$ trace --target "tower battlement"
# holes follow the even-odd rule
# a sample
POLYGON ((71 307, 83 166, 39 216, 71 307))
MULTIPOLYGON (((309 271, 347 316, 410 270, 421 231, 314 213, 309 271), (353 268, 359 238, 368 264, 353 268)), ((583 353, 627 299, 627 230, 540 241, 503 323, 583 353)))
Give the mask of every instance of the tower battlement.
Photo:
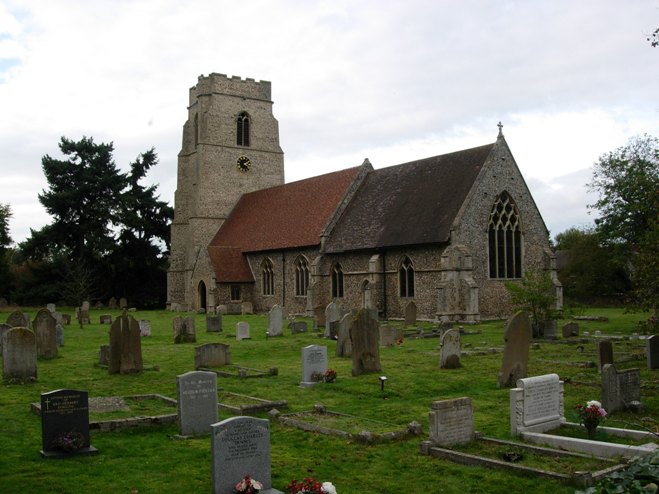
POLYGON ((243 79, 239 76, 229 76, 219 73, 212 73, 207 76, 201 75, 198 78, 197 84, 190 89, 190 107, 196 102, 199 96, 214 94, 220 94, 267 101, 271 102, 271 81, 257 81, 252 78, 247 78, 243 79))

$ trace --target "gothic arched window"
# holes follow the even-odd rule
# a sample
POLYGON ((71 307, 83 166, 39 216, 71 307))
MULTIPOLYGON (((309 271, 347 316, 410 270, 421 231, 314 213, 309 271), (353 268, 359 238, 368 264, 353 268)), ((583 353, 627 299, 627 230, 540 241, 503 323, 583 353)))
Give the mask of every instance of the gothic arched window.
POLYGON ((332 268, 331 273, 331 280, 332 298, 342 298, 344 295, 344 277, 342 268, 340 264, 336 263, 332 268))
POLYGON ((198 114, 195 114, 194 118, 193 127, 194 140, 194 144, 195 148, 198 144, 199 140, 199 129, 198 114))
POLYGON ((308 262, 303 256, 299 256, 295 262, 295 290, 296 296, 306 296, 309 283, 309 273, 308 262))
POLYGON ((414 269, 411 260, 406 256, 403 260, 399 269, 399 291, 400 297, 414 297, 415 286, 414 269))
POLYGON ((522 240, 520 218, 516 205, 507 192, 502 192, 495 202, 491 211, 488 227, 489 269, 490 278, 520 278, 522 274, 522 240))
POLYGON ((261 266, 262 288, 262 294, 265 296, 269 296, 274 295, 274 270, 272 261, 267 258, 263 260, 261 266))
POLYGON ((249 115, 245 112, 243 112, 238 115, 237 120, 237 145, 246 147, 250 146, 250 120, 249 115))

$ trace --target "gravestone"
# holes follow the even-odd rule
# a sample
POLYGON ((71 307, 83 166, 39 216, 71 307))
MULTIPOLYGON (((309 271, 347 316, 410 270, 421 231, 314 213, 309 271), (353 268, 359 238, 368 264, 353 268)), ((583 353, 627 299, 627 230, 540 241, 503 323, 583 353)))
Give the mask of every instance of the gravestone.
POLYGON ((241 307, 241 315, 252 315, 254 312, 252 303, 245 301, 247 302, 242 302, 241 307))
POLYGON ((204 367, 219 367, 230 364, 230 360, 229 345, 218 343, 209 343, 195 347, 195 370, 204 367))
POLYGON ((56 311, 52 313, 52 315, 55 319, 58 324, 63 325, 64 325, 64 319, 63 314, 57 311, 56 311))
POLYGON ((143 371, 143 365, 141 349, 141 335, 138 322, 130 315, 125 314, 116 318, 111 327, 110 332, 110 357, 108 367, 109 374, 121 373, 119 374, 136 373, 143 371))
POLYGON ((193 316, 180 317, 182 316, 176 316, 173 320, 173 325, 174 343, 178 344, 181 343, 192 343, 196 342, 195 322, 193 316))
POLYGON ((385 325, 379 327, 380 337, 380 346, 385 347, 390 347, 395 345, 398 340, 402 338, 402 332, 397 328, 393 326, 389 325, 385 325))
POLYGON ((270 444, 269 423, 267 419, 239 416, 224 420, 211 426, 212 432, 211 450, 212 454, 212 494, 233 494, 235 485, 247 475, 263 484, 263 489, 259 494, 282 494, 281 491, 272 488, 270 454, 270 444))
POLYGON ((471 442, 475 438, 473 409, 470 397, 462 397, 462 398, 434 401, 431 406, 431 410, 429 414, 429 439, 432 444, 447 447, 471 442))
POLYGON ((216 423, 218 418, 217 376, 214 372, 200 371, 191 371, 177 377, 177 407, 179 431, 180 436, 195 436, 210 433, 212 424, 216 423))
POLYGON ((603 366, 607 364, 613 364, 614 362, 612 342, 609 340, 602 340, 597 343, 598 349, 598 371, 601 373, 603 366))
POLYGON ((502 363, 502 369, 498 378, 498 385, 500 388, 505 387, 513 387, 519 379, 526 378, 527 372, 529 349, 532 337, 532 333, 530 319, 528 313, 521 311, 508 320, 504 335, 504 347, 502 363))
POLYGON ((601 402, 603 407, 609 414, 619 410, 624 410, 628 408, 632 402, 640 402, 640 370, 636 368, 618 371, 613 364, 605 364, 602 369, 601 382, 601 402))
POLYGON ((222 315, 220 314, 215 315, 207 314, 206 317, 206 332, 210 333, 211 332, 222 332, 222 315))
POLYGON ((117 309, 117 301, 115 297, 111 297, 108 302, 108 308, 113 310, 117 309))
POLYGON ((34 333, 29 329, 22 327, 14 327, 5 331, 3 339, 3 376, 6 381, 12 380, 23 381, 36 381, 37 377, 37 358, 36 339, 34 333))
POLYGON ((58 323, 57 323, 55 327, 56 335, 56 343, 58 347, 60 347, 64 346, 64 329, 62 324, 58 323))
POLYGON ((98 301, 94 304, 94 308, 98 310, 103 308, 103 303, 99 301, 98 301))
POLYGON ((236 340, 239 340, 250 339, 250 328, 249 323, 243 321, 236 323, 236 340))
POLYGON ((64 325, 70 325, 71 323, 71 315, 69 314, 62 314, 62 320, 64 325))
POLYGON ((335 351, 335 355, 338 357, 351 357, 352 353, 352 344, 350 338, 350 328, 354 316, 350 312, 342 317, 339 323, 339 327, 337 337, 337 341, 335 351))
POLYGON ((87 311, 87 313, 90 309, 90 305, 89 301, 83 301, 81 306, 81 310, 83 311, 87 311))
POLYGON ((140 333, 141 337, 150 337, 151 335, 151 327, 150 320, 140 320, 139 323, 140 333))
POLYGON ((4 297, 0 297, 0 309, 4 309, 7 308, 8 304, 8 302, 4 297))
POLYGON ((90 324, 90 318, 88 309, 78 308, 76 313, 76 317, 80 325, 90 324))
POLYGON ((7 331, 12 328, 11 327, 10 325, 4 323, 0 323, 0 355, 2 354, 3 342, 2 344, 3 337, 6 331, 7 331))
POLYGON ((460 367, 461 345, 460 333, 458 329, 450 329, 443 334, 440 339, 440 368, 445 369, 452 369, 460 367))
POLYGON ((557 327, 557 323, 555 319, 550 319, 543 322, 543 331, 542 333, 544 338, 549 340, 553 340, 557 339, 556 332, 557 327))
POLYGON ((517 381, 517 387, 510 390, 510 421, 512 434, 517 435, 525 431, 541 433, 557 428, 565 421, 564 412, 563 383, 557 374, 548 374, 521 379, 517 381))
POLYGON ((377 320, 372 318, 368 310, 360 309, 350 327, 350 338, 352 346, 352 375, 357 376, 365 373, 380 372, 381 370, 379 351, 379 324, 377 320))
POLYGON ((126 298, 122 297, 119 301, 119 309, 125 309, 128 307, 127 300, 126 298))
POLYGON ((343 314, 340 307, 337 303, 333 301, 326 306, 325 311, 325 330, 324 337, 333 339, 337 336, 338 328, 338 324, 343 314))
POLYGON ((110 345, 101 345, 99 349, 99 364, 101 365, 108 366, 110 361, 110 345))
POLYGON ((12 327, 20 327, 29 328, 29 318, 26 319, 25 315, 20 311, 16 310, 10 313, 6 321, 6 324, 12 327))
POLYGON ((404 317, 404 325, 407 326, 415 325, 417 321, 417 307, 415 301, 410 301, 405 308, 404 317))
POLYGON ((312 345, 302 348, 302 380, 299 387, 309 387, 315 385, 322 380, 320 376, 328 369, 327 350, 327 346, 312 345))
POLYGON ((33 326, 36 340, 37 352, 37 357, 48 360, 56 358, 58 353, 57 348, 56 327, 56 323, 55 319, 47 309, 42 309, 38 311, 33 322, 33 326))
POLYGON ((562 334, 563 338, 566 338, 574 336, 579 336, 579 327, 578 323, 574 322, 568 322, 562 326, 562 334))
POLYGON ((267 329, 269 337, 279 336, 283 336, 283 320, 284 316, 282 307, 276 304, 271 308, 268 317, 268 329, 267 329))
POLYGON ((49 303, 46 305, 46 309, 52 314, 56 312, 56 305, 53 303, 49 303))
POLYGON ((288 328, 291 330, 291 334, 295 334, 306 333, 308 330, 308 326, 306 321, 292 321, 288 324, 288 328))
POLYGON ((99 316, 99 323, 102 324, 112 324, 112 316, 108 314, 104 314, 99 316))
POLYGON ((325 327, 326 323, 325 318, 325 308, 321 306, 316 306, 318 307, 314 307, 313 312, 314 330, 318 331, 320 327, 325 327))
POLYGON ((61 389, 42 394, 40 399, 41 411, 42 445, 41 455, 46 458, 61 457, 83 454, 94 454, 98 451, 90 445, 88 396, 87 391, 61 389))
POLYGON ((659 337, 655 335, 650 335, 646 340, 646 351, 647 365, 648 369, 655 369, 659 368, 659 337))

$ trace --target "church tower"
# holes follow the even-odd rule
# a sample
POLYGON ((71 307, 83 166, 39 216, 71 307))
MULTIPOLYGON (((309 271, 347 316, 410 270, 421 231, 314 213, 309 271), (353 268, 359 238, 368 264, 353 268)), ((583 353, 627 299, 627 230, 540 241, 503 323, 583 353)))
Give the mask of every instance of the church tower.
POLYGON ((171 229, 171 251, 167 285, 167 303, 170 308, 198 309, 214 305, 215 276, 208 257, 207 247, 242 195, 248 192, 284 184, 284 159, 279 143, 278 123, 273 114, 270 82, 212 73, 208 76, 200 76, 196 85, 189 90, 188 118, 183 128, 182 147, 178 157, 177 189, 175 193, 175 214, 171 229))

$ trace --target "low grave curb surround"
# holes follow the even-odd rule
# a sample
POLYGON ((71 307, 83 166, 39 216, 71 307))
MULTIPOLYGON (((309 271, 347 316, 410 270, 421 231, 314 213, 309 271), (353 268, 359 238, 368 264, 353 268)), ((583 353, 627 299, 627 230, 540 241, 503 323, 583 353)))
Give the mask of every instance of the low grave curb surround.
POLYGON ((231 370, 219 370, 214 368, 202 367, 196 370, 204 371, 208 371, 216 373, 218 377, 237 377, 242 379, 251 378, 259 378, 273 376, 278 376, 278 367, 273 367, 267 370, 256 369, 229 364, 222 368, 231 370))
POLYGON ((225 404, 220 401, 218 403, 218 408, 242 415, 247 415, 262 412, 266 412, 275 409, 289 408, 286 400, 271 401, 242 394, 218 390, 221 395, 227 395, 255 402, 254 404, 237 405, 237 406, 225 404))

